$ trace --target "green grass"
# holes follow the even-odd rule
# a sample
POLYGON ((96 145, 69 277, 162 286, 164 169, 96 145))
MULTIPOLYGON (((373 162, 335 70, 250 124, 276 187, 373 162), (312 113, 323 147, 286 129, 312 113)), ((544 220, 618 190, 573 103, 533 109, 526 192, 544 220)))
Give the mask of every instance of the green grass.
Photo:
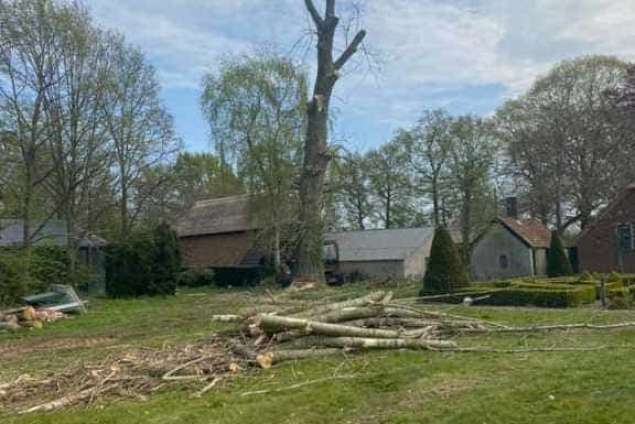
MULTIPOLYGON (((292 362, 266 370, 249 371, 198 399, 191 399, 189 391, 176 389, 159 393, 144 401, 124 401, 69 409, 53 413, 21 417, 11 416, 0 417, 3 423, 256 423, 536 423, 631 423, 635 412, 635 383, 634 350, 612 349, 593 352, 563 352, 514 354, 413 352, 409 351, 376 352, 346 357, 292 362), (244 392, 265 389, 274 390, 307 381, 335 375, 353 375, 351 379, 326 381, 292 390, 245 397, 244 392)), ((48 325, 45 329, 0 335, 0 382, 25 372, 39 376, 79 362, 89 363, 132 347, 172 345, 200 340, 225 327, 210 323, 209 316, 219 313, 227 313, 258 303, 263 290, 252 292, 203 290, 198 292, 188 291, 171 298, 128 300, 101 300, 91 303, 91 313, 81 317, 48 325), (90 339, 98 341, 93 346, 66 348, 53 344, 61 340, 71 343, 90 339)), ((594 307, 558 309, 434 305, 430 308, 518 325, 552 323, 635 321, 635 311, 602 311, 594 307)), ((464 346, 524 347, 529 346, 616 346, 635 345, 635 329, 624 329, 609 332, 573 331, 544 334, 466 336, 456 340, 464 346)), ((298 300, 331 300, 361 294, 368 290, 363 284, 295 293, 286 296, 298 300)), ((401 297, 414 296, 418 287, 401 284, 396 290, 401 297)))

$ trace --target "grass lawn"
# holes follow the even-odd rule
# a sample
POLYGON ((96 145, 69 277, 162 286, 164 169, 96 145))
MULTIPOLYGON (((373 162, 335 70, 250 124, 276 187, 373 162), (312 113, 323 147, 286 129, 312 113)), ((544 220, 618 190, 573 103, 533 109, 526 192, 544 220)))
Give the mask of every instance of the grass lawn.
MULTIPOLYGON (((635 345, 635 328, 608 331, 570 330, 542 334, 461 336, 456 341, 463 346, 521 347, 533 346, 616 346, 612 349, 589 352, 550 352, 517 354, 386 351, 343 357, 289 362, 268 370, 251 370, 221 385, 197 400, 190 397, 192 390, 176 389, 160 392, 145 401, 122 401, 68 409, 48 414, 21 416, 0 415, 1 423, 259 423, 572 423, 632 423, 635 415, 635 350, 618 347, 635 345), (247 391, 284 389, 294 384, 334 376, 348 377, 262 395, 242 396, 247 391)), ((266 294, 262 291, 201 290, 180 292, 176 297, 132 300, 99 300, 92 302, 88 315, 47 325, 43 330, 0 333, 0 383, 26 373, 39 377, 78 363, 89 363, 139 347, 158 347, 202 340, 225 325, 210 322, 210 315, 234 312, 243 307, 257 304, 266 294)), ((435 305, 430 308, 516 325, 583 322, 606 323, 635 320, 635 311, 604 311, 591 307, 575 309, 548 309, 435 305)), ((367 289, 361 284, 293 295, 310 299, 333 299, 361 294, 367 289)), ((394 290, 401 297, 414 296, 418 287, 402 285, 394 290)))

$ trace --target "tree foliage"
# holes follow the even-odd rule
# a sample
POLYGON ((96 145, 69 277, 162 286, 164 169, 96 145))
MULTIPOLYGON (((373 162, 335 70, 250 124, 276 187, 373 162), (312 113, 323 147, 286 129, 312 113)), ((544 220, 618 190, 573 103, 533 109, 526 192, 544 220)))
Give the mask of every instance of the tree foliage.
POLYGON ((447 228, 441 226, 436 229, 434 235, 423 284, 422 294, 439 293, 449 293, 453 292, 467 284, 467 277, 462 260, 455 247, 447 228))
POLYGON ((552 278, 555 277, 568 276, 573 274, 571 263, 566 253, 561 239, 557 230, 553 230, 551 236, 551 240, 547 258, 547 275, 552 278))

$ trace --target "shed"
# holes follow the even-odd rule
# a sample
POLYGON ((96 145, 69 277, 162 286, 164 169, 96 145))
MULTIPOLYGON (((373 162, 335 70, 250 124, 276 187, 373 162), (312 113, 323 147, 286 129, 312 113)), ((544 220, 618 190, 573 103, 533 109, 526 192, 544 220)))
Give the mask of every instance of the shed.
POLYGON ((325 233, 325 242, 336 243, 338 251, 338 272, 347 275, 357 273, 368 278, 377 279, 422 278, 425 273, 427 259, 429 254, 434 233, 433 228, 412 228, 408 229, 393 229, 325 233))
POLYGON ((630 273, 635 273, 635 237, 634 233, 635 217, 635 184, 631 184, 621 191, 617 197, 611 201, 600 215, 596 218, 594 222, 584 228, 577 238, 577 251, 580 270, 595 272, 609 272, 614 271, 630 273))
POLYGON ((252 218, 249 209, 249 196, 241 195, 201 201, 197 202, 177 223, 177 232, 182 249, 184 265, 189 269, 204 268, 258 268, 264 255, 257 246, 257 231, 259 227, 252 218))
POLYGON ((474 280, 484 280, 530 276, 541 276, 546 275, 547 267, 547 252, 549 248, 551 239, 551 232, 543 223, 536 219, 521 219, 510 217, 497 219, 478 237, 472 249, 470 271, 474 280))

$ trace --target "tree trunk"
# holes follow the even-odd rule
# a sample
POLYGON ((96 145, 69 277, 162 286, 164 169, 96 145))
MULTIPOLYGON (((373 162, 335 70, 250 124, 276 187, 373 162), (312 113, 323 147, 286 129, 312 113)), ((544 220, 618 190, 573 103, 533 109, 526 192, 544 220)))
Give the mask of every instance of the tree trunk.
POLYGON ((328 147, 328 122, 330 101, 334 86, 339 76, 339 71, 355 52, 365 36, 365 31, 360 31, 336 61, 333 57, 334 37, 339 20, 335 13, 335 0, 326 0, 326 4, 324 17, 320 16, 312 0, 305 0, 305 5, 315 25, 317 32, 317 73, 312 98, 307 107, 307 125, 304 149, 304 160, 300 184, 300 211, 299 218, 301 227, 300 238, 296 252, 295 275, 324 283, 323 245, 322 200, 324 184, 328 165, 331 157, 328 147))
POLYGON ((436 175, 432 179, 431 185, 433 205, 433 213, 434 227, 436 228, 440 226, 439 204, 438 181, 436 175))
POLYGON ((120 187, 121 191, 120 208, 120 212, 121 238, 124 239, 128 236, 129 230, 128 202, 128 185, 127 180, 125 176, 125 168, 122 164, 120 167, 120 187))

